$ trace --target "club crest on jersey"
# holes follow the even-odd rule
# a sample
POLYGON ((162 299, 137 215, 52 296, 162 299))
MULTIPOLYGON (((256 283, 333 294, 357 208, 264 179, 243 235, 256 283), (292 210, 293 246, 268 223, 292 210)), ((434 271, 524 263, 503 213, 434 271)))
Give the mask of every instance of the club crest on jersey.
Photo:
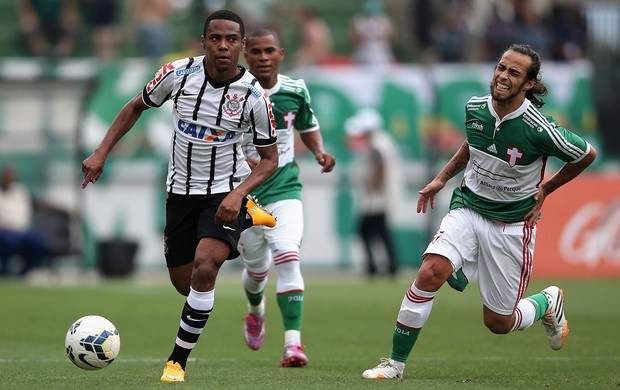
POLYGON ((509 146, 508 146, 506 154, 507 159, 510 166, 510 167, 514 167, 517 163, 518 164, 522 157, 524 152, 515 147, 509 146))
POLYGON ((230 116, 237 116, 242 113, 243 108, 242 104, 245 100, 245 97, 240 97, 236 94, 232 95, 228 94, 225 96, 226 100, 223 106, 223 110, 230 116))
POLYGON ((172 63, 168 63, 160 68, 153 79, 146 85, 146 92, 149 93, 154 89, 157 85, 166 75, 175 70, 175 68, 172 63))

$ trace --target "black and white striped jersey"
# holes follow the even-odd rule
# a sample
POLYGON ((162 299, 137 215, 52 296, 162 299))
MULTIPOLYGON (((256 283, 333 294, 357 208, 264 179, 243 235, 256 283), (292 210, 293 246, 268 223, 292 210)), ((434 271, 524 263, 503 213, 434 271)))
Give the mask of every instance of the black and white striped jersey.
POLYGON ((166 184, 168 192, 189 195, 206 195, 231 191, 250 175, 250 171, 241 147, 241 141, 244 132, 251 130, 255 147, 264 147, 276 143, 275 123, 269 98, 263 89, 251 73, 241 66, 239 75, 225 82, 215 82, 208 76, 203 62, 204 56, 178 60, 164 65, 142 91, 142 97, 145 104, 152 107, 159 107, 170 99, 173 103, 172 116, 174 129, 166 184))

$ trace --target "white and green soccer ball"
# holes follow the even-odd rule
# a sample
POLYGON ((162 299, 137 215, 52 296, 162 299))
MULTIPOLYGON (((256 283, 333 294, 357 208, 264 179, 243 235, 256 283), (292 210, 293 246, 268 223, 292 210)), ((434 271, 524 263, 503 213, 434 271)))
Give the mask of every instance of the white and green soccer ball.
POLYGON ((77 366, 86 370, 96 370, 106 367, 113 362, 120 352, 120 338, 119 333, 114 324, 104 317, 96 315, 90 315, 79 318, 68 329, 65 340, 65 346, 67 355, 72 362, 77 366))

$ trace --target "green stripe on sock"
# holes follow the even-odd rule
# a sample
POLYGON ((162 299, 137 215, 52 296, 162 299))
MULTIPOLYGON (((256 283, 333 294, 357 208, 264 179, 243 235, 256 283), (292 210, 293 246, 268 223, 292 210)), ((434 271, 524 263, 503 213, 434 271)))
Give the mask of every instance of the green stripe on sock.
POLYGON ((263 297, 263 292, 261 292, 257 294, 252 294, 246 291, 246 295, 250 305, 254 306, 258 306, 261 304, 263 297))
POLYGON ((526 298, 531 301, 534 305, 536 309, 535 322, 542 318, 545 313, 548 309, 549 303, 545 295, 541 292, 526 298))
POLYGON ((390 358, 396 361, 406 363, 420 332, 420 329, 413 329, 404 327, 397 323, 394 330, 392 345, 392 350, 390 358))

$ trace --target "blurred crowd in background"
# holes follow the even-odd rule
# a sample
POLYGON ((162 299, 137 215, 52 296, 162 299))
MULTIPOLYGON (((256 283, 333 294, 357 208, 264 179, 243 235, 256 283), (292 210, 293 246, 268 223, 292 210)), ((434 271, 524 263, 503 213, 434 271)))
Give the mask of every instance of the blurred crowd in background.
POLYGON ((346 63, 478 62, 495 61, 505 47, 514 42, 530 43, 546 60, 565 61, 584 59, 588 54, 588 36, 586 4, 592 1, 533 0, 344 0, 337 2, 321 0, 310 1, 272 0, 20 0, 0 0, 0 17, 2 24, 0 56, 33 56, 54 58, 95 56, 105 60, 126 57, 144 56, 159 60, 200 53, 199 38, 205 17, 214 10, 226 8, 236 11, 245 19, 247 30, 257 26, 267 26, 279 31, 289 52, 285 67, 346 63))

